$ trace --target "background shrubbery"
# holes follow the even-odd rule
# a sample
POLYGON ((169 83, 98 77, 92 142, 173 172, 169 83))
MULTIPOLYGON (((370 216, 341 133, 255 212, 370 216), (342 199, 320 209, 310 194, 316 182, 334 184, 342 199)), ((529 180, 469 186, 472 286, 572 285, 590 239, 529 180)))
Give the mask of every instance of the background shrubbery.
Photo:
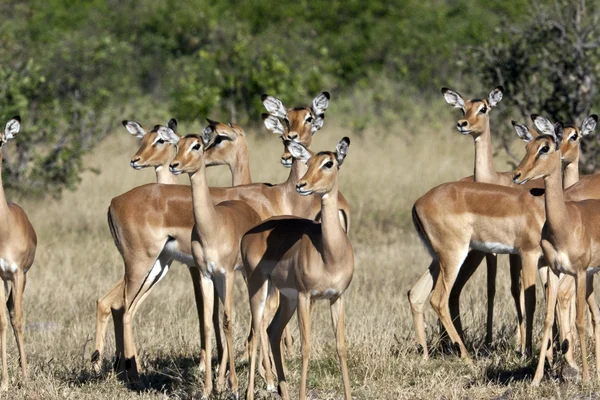
MULTIPOLYGON (((24 120, 22 139, 5 150, 5 186, 31 194, 49 191, 57 195, 63 187, 74 187, 83 168, 80 157, 115 127, 122 117, 155 120, 156 112, 169 113, 184 122, 207 116, 246 124, 259 122, 261 92, 275 93, 289 105, 327 88, 347 117, 344 123, 358 134, 372 124, 387 124, 399 117, 410 123, 411 115, 429 104, 442 85, 452 86, 467 96, 484 94, 499 83, 507 89, 502 119, 533 112, 544 113, 552 118, 578 122, 591 111, 596 100, 599 59, 596 3, 564 1, 442 0, 309 1, 277 2, 269 0, 239 1, 166 0, 124 1, 11 0, 0 4, 0 61, 0 115, 3 121, 20 112, 24 120)), ((595 168, 596 146, 586 145, 583 160, 589 172, 595 168)), ((498 142, 508 148, 511 136, 506 129, 498 142)))

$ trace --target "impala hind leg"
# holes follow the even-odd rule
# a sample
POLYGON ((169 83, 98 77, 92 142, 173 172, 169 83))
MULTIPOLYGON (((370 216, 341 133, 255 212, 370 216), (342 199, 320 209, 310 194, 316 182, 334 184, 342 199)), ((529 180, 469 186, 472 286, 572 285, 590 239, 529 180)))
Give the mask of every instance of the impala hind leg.
POLYGON ((546 300, 547 300, 543 335, 540 350, 540 354, 537 367, 532 383, 533 386, 539 386, 540 383, 543 377, 545 361, 546 361, 546 353, 550 344, 552 329, 554 322, 556 302, 557 302, 558 276, 548 267, 547 278, 546 300))
POLYGON ((427 360, 429 356, 426 339, 424 317, 424 307, 438 277, 440 272, 438 260, 433 260, 429 267, 428 271, 424 274, 421 277, 408 293, 408 298, 411 308, 415 328, 417 345, 422 349, 423 355, 422 353, 423 359, 427 360))
POLYGON ((590 275, 587 280, 586 289, 586 296, 592 320, 593 328, 595 350, 596 368, 597 379, 600 379, 600 311, 594 297, 593 290, 593 275, 590 275))
POLYGON ((331 313, 334 332, 336 339, 336 345, 344 386, 345 399, 350 400, 351 398, 350 382, 347 365, 347 354, 344 329, 344 310, 342 297, 341 296, 336 299, 332 299, 330 303, 331 313))
MULTIPOLYGON (((122 309, 123 289, 123 279, 120 279, 105 295, 97 300, 97 316, 96 327, 95 350, 92 354, 91 361, 93 371, 97 373, 101 372, 102 358, 104 350, 106 337, 106 333, 109 317, 113 313, 113 320, 115 324, 115 337, 121 337, 121 346, 116 345, 116 365, 120 364, 119 357, 122 357, 122 329, 120 335, 116 333, 117 323, 119 317, 112 312, 115 304, 120 304, 122 309), (121 353, 119 352, 120 347, 121 353)), ((122 317, 121 315, 119 323, 122 328, 122 317)))
POLYGON ((449 312, 449 302, 450 292, 453 286, 460 268, 467 255, 468 249, 468 245, 463 249, 457 249, 453 251, 444 251, 440 256, 440 275, 437 281, 430 301, 440 320, 444 326, 453 344, 458 345, 461 353, 461 358, 470 362, 470 359, 467 350, 455 327, 449 312))
MULTIPOLYGON (((521 283, 521 259, 519 256, 511 254, 509 257, 510 266, 511 292, 515 305, 517 320, 517 327, 515 333, 515 343, 519 344, 519 349, 522 355, 525 355, 526 351, 526 333, 525 320, 523 315, 524 307, 524 294, 521 283)), ((547 271, 544 277, 544 281, 547 280, 547 271)))
MULTIPOLYGON (((284 330, 298 305, 298 297, 291 298, 281 295, 278 309, 271 323, 268 328, 268 335, 275 364, 278 380, 278 390, 283 400, 289 400, 289 395, 287 381, 285 375, 285 363, 282 354, 282 350, 281 341, 284 330)), ((307 301, 305 313, 309 313, 310 301, 307 301)))
POLYGON ((580 369, 574 359, 574 354, 573 349, 574 345, 572 325, 572 317, 574 314, 572 310, 575 288, 575 282, 573 277, 569 275, 563 275, 559 280, 559 286, 557 299, 558 303, 557 312, 558 313, 561 348, 567 347, 564 355, 567 362, 573 369, 578 370, 580 369))
POLYGON ((229 380, 232 392, 234 393, 235 397, 239 397, 238 390, 238 380, 235 368, 235 358, 232 339, 233 331, 233 291, 234 279, 233 273, 228 273, 223 276, 223 287, 224 293, 220 294, 224 307, 223 328, 226 341, 226 354, 223 359, 218 375, 218 388, 221 389, 225 378, 226 364, 227 358, 229 362, 229 380))
POLYGON ((582 361, 582 383, 587 383, 589 380, 589 375, 587 359, 587 349, 585 343, 585 324, 584 305, 586 301, 587 275, 585 270, 581 271, 577 271, 575 280, 576 294, 576 323, 579 337, 582 361))
POLYGON ((7 347, 6 343, 7 335, 8 321, 6 313, 6 309, 4 305, 6 302, 5 297, 6 289, 7 285, 5 280, 0 283, 0 340, 2 368, 2 380, 0 385, 0 389, 4 391, 8 389, 8 382, 7 359, 7 347))
POLYGON ((23 331, 23 297, 26 281, 25 273, 20 269, 19 269, 13 274, 11 298, 12 296, 14 302, 9 302, 9 310, 10 319, 19 352, 19 357, 23 378, 28 378, 28 366, 25 349, 23 331))
POLYGON ((212 370, 211 365, 212 349, 213 315, 213 304, 215 301, 214 285, 212 279, 204 274, 200 274, 202 293, 204 310, 203 311, 204 320, 203 321, 203 327, 206 347, 205 366, 205 382, 202 394, 202 398, 207 398, 211 395, 213 387, 212 380, 212 370))
POLYGON ((521 254, 521 259, 522 265, 521 272, 525 306, 524 305, 526 326, 525 347, 525 357, 531 357, 532 351, 533 322, 536 303, 536 299, 535 286, 538 267, 539 255, 536 250, 535 252, 525 252, 521 254))
POLYGON ((200 352, 199 369, 201 372, 204 371, 205 365, 206 349, 204 331, 202 328, 203 314, 204 311, 202 297, 202 293, 200 281, 200 273, 199 269, 195 266, 189 266, 188 270, 191 276, 192 281, 193 285, 196 308, 198 316, 200 337, 200 352))
MULTIPOLYGON (((265 305, 267 300, 268 292, 268 284, 266 280, 261 285, 258 281, 255 285, 260 287, 254 291, 249 285, 248 290, 250 299, 251 317, 251 332, 248 345, 249 349, 249 355, 250 359, 248 384, 246 396, 247 400, 254 400, 254 382, 256 365, 257 349, 257 339, 260 337, 259 332, 263 329, 265 305)), ((261 345, 265 348, 266 343, 261 339, 261 345)))

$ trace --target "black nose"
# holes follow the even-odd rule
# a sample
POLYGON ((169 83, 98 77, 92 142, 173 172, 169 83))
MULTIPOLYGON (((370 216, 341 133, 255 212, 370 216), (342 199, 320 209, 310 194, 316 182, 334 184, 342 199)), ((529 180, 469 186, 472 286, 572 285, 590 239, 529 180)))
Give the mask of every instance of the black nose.
POLYGON ((463 120, 459 121, 458 121, 457 125, 460 129, 462 127, 466 127, 468 123, 467 121, 463 120))
POLYGON ((175 162, 170 164, 170 168, 175 168, 179 166, 179 162, 175 162))
POLYGON ((299 189, 305 186, 306 186, 307 183, 305 182, 299 182, 296 186, 297 189, 299 189))
POLYGON ((131 160, 132 163, 136 163, 141 159, 138 157, 131 160))
POLYGON ((521 177, 521 173, 519 172, 515 172, 517 173, 514 173, 513 177, 513 181, 515 181, 521 177))
POLYGON ((296 134, 292 135, 288 135, 289 140, 293 141, 294 140, 299 136, 296 134))

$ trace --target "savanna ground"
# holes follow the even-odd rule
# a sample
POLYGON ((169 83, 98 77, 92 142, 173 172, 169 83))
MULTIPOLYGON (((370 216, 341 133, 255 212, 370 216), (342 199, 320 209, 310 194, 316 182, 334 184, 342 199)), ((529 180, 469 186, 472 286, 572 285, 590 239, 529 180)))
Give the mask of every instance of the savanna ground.
MULTIPOLYGON (((479 270, 464 291, 461 306, 469 349, 475 360, 470 366, 454 355, 444 355, 436 350, 439 337, 434 311, 429 307, 426 315, 428 339, 434 355, 430 361, 423 361, 415 345, 413 324, 406 293, 431 262, 415 234, 410 221, 410 208, 416 198, 438 183, 454 180, 472 173, 473 147, 471 138, 460 136, 453 128, 456 116, 446 107, 438 113, 431 111, 412 119, 398 119, 384 128, 368 130, 357 136, 347 130, 339 117, 328 119, 323 129, 315 135, 313 150, 333 149, 338 140, 348 133, 353 142, 340 176, 341 189, 352 206, 352 240, 356 257, 354 281, 345 295, 348 359, 353 397, 364 399, 439 398, 566 398, 595 396, 598 385, 587 386, 546 377, 539 389, 529 388, 534 364, 520 359, 513 346, 515 311, 510 296, 506 260, 499 266, 493 349, 484 349, 486 297, 484 267, 479 270)), ((46 399, 61 398, 194 398, 204 378, 198 371, 199 332, 191 282, 185 267, 176 263, 137 313, 134 323, 136 341, 144 370, 141 378, 149 389, 139 393, 130 390, 110 372, 115 341, 110 324, 103 372, 99 377, 91 372, 89 360, 94 347, 95 302, 123 273, 122 261, 110 237, 106 221, 106 210, 111 198, 137 185, 155 180, 151 170, 134 171, 128 164, 138 142, 121 128, 106 139, 85 161, 88 166, 101 172, 86 172, 77 191, 65 193, 60 201, 54 199, 21 201, 38 233, 39 244, 35 263, 28 274, 28 285, 25 292, 26 348, 30 365, 30 380, 20 379, 15 342, 9 335, 9 360, 10 388, 6 398, 46 399)), ((342 385, 327 302, 319 302, 312 319, 312 348, 308 382, 310 399, 341 399, 342 385)), ((248 134, 253 181, 283 182, 289 171, 280 166, 281 141, 273 136, 259 137, 252 129, 248 134)), ((240 277, 236 286, 234 338, 237 355, 242 352, 249 315, 246 290, 240 277)), ((300 374, 299 336, 295 316, 290 323, 296 343, 294 355, 288 361, 291 396, 297 396, 300 374)), ((214 168, 208 171, 212 184, 225 186, 231 183, 228 169, 214 168)), ((538 302, 534 335, 537 345, 542 327, 543 295, 538 287, 538 302)), ((241 393, 246 390, 247 364, 237 363, 241 393)), ((510 168, 500 157, 495 163, 499 170, 510 168)), ((261 391, 259 397, 276 398, 261 391)), ((257 389, 264 381, 257 379, 257 389)), ((182 132, 192 131, 183 125, 182 132)))

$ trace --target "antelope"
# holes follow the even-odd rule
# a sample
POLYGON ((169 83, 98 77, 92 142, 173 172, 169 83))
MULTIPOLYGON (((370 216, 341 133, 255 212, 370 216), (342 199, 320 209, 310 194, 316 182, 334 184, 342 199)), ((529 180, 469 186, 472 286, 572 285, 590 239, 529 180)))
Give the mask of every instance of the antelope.
POLYGON ((23 377, 27 379, 28 371, 23 334, 23 297, 26 281, 26 274, 32 265, 34 260, 37 243, 37 236, 24 210, 16 204, 7 202, 1 179, 2 152, 1 147, 19 133, 21 120, 19 116, 15 116, 7 122, 4 132, 0 135, 0 276, 4 284, 0 285, 0 331, 2 366, 2 378, 0 389, 4 391, 8 389, 7 355, 6 351, 7 321, 6 310, 3 305, 6 304, 17 344, 21 369, 23 377))
MULTIPOLYGON (((537 198, 541 193, 535 189, 528 190, 485 184, 472 184, 466 181, 440 185, 418 199, 413 208, 413 219, 416 229, 434 259, 428 271, 408 294, 417 333, 417 342, 424 348, 424 358, 428 357, 424 332, 423 309, 427 295, 435 285, 431 302, 452 341, 460 347, 461 357, 468 359, 468 355, 459 334, 448 313, 449 295, 461 266, 467 256, 469 246, 480 251, 515 254, 521 256, 527 327, 525 339, 525 353, 530 354, 531 348, 532 321, 535 304, 535 276, 541 252, 538 244, 543 220, 543 202, 537 198), (521 200, 527 207, 517 205, 521 200)), ((596 116, 591 116, 582 125, 585 130, 594 131, 596 116)), ((540 124, 544 129, 552 123, 540 124)), ((522 138, 531 141, 531 136, 522 138)))
MULTIPOLYGON (((133 312, 145 295, 166 274, 170 260, 178 259, 189 265, 193 263, 191 253, 192 209, 190 186, 149 184, 135 188, 111 201, 110 215, 114 238, 125 262, 125 301, 123 321, 126 376, 133 381, 139 381, 132 324, 133 312)), ((275 185, 259 183, 228 188, 210 188, 214 205, 226 200, 242 200, 249 204, 263 220, 272 216, 288 214, 316 219, 321 209, 315 209, 313 200, 299 197, 295 191, 295 185, 307 168, 301 163, 293 162, 289 177, 285 182, 275 185)), ((317 96, 310 107, 284 108, 281 101, 271 96, 264 95, 262 99, 268 110, 283 116, 285 126, 276 115, 263 115, 264 122, 268 129, 281 137, 309 146, 313 136, 323 125, 325 111, 329 103, 329 94, 325 92, 317 96)), ((340 214, 347 229, 349 225, 349 207, 340 192, 340 214)), ((223 383, 225 371, 225 358, 220 363, 218 381, 223 383)))
POLYGON ((210 141, 213 130, 209 127, 203 131, 202 136, 190 135, 180 139, 176 134, 167 139, 174 144, 178 144, 178 153, 169 166, 170 171, 176 175, 187 173, 191 182, 194 222, 191 243, 193 259, 200 272, 200 279, 204 308, 203 330, 206 343, 204 397, 208 397, 212 392, 211 354, 212 344, 211 339, 214 289, 216 284, 218 295, 224 305, 224 316, 223 323, 229 359, 230 383, 234 394, 238 393, 238 382, 235 370, 234 352, 232 340, 232 324, 234 272, 242 266, 240 248, 240 242, 243 234, 262 221, 260 217, 247 203, 237 200, 222 202, 215 206, 208 187, 203 155, 205 147, 210 141))
MULTIPOLYGON (((350 142, 346 136, 338 144, 335 152, 321 152, 313 155, 300 144, 292 142, 289 146, 290 152, 297 160, 308 164, 308 169, 296 186, 297 192, 305 197, 314 194, 320 197, 322 218, 320 223, 307 219, 285 216, 272 218, 253 228, 244 235, 241 245, 242 256, 247 277, 252 316, 252 328, 255 332, 260 327, 269 285, 275 285, 281 294, 279 308, 268 330, 279 382, 279 392, 283 399, 289 399, 280 346, 282 331, 297 307, 301 335, 302 373, 299 399, 306 399, 306 383, 310 350, 310 313, 313 303, 320 299, 329 299, 336 344, 344 385, 345 399, 351 398, 345 346, 343 295, 352 280, 354 265, 353 249, 343 226, 338 217, 338 178, 339 170, 346 156, 350 142)), ((251 342, 251 358, 247 399, 253 399, 255 362, 256 356, 256 337, 251 342)))
POLYGON ((600 268, 600 215, 598 211, 600 204, 598 199, 573 202, 568 200, 561 187, 561 154, 560 147, 564 129, 562 124, 558 123, 554 134, 540 136, 528 144, 525 156, 514 172, 513 179, 515 183, 520 184, 536 178, 543 178, 546 191, 544 200, 546 220, 543 227, 540 244, 545 258, 551 270, 548 271, 547 304, 544 328, 539 360, 532 384, 538 386, 543 376, 546 350, 549 342, 557 297, 559 274, 567 274, 575 277, 576 297, 576 323, 581 347, 582 363, 582 381, 586 383, 589 379, 585 341, 584 302, 588 303, 594 326, 597 377, 600 377, 600 314, 593 295, 593 276, 600 268))
MULTIPOLYGON (((205 160, 208 166, 227 165, 232 173, 232 181, 233 185, 251 184, 246 139, 246 135, 242 128, 234 124, 225 124, 215 121, 207 120, 215 133, 213 142, 205 151, 205 160)), ((141 146, 132 159, 130 164, 135 170, 154 166, 158 183, 167 184, 173 184, 177 183, 176 177, 170 172, 168 167, 176 152, 176 147, 171 143, 165 141, 164 137, 168 129, 176 132, 177 124, 174 118, 165 126, 156 125, 152 131, 147 132, 135 121, 122 121, 125 128, 132 134, 141 139, 141 146)), ((122 278, 102 297, 97 302, 96 348, 91 357, 93 371, 99 372, 101 368, 101 358, 104 348, 108 318, 112 309, 117 345, 115 370, 122 366, 120 362, 123 354, 123 329, 122 325, 124 278, 122 278)), ((201 294, 197 269, 189 268, 194 286, 195 297, 197 301, 201 301, 201 294)), ((126 265, 143 266, 134 262, 132 258, 124 259, 126 265)), ((201 320, 202 307, 200 302, 197 308, 201 320)), ((217 340, 220 348, 220 337, 217 331, 217 340)), ((109 226, 111 221, 111 211, 109 207, 109 226)), ((125 237, 120 241, 127 241, 132 239, 125 237)), ((190 231, 193 221, 189 221, 190 231)), ((200 328, 202 339, 204 334, 200 328)), ((114 239, 119 242, 119 237, 114 239)))

